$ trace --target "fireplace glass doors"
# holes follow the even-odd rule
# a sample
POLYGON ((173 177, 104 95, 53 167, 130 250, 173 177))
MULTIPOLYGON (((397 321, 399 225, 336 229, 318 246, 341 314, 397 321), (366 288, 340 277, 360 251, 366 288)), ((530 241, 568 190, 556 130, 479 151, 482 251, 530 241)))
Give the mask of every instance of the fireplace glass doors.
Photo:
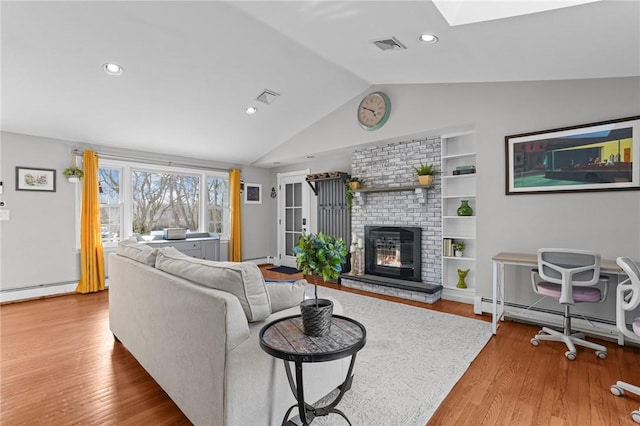
POLYGON ((365 274, 374 275, 421 282, 421 228, 417 227, 365 226, 365 240, 366 244, 365 259, 365 274))

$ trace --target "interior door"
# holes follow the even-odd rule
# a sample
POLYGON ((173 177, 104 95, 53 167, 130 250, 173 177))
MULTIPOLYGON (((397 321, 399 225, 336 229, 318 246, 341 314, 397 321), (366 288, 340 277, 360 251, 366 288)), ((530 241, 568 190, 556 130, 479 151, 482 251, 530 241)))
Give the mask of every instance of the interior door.
POLYGON ((295 247, 301 234, 309 229, 309 187, 305 180, 306 175, 310 172, 306 171, 301 171, 278 174, 278 185, 279 191, 278 200, 278 263, 283 266, 296 267, 295 257, 292 252, 293 247, 295 247))

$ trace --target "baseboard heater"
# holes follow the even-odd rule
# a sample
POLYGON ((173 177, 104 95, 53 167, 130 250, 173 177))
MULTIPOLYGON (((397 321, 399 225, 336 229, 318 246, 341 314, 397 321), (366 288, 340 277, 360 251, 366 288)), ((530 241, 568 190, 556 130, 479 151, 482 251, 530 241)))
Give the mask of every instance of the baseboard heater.
MULTIPOLYGON (((520 309, 524 311, 532 311, 555 315, 562 317, 564 312, 550 309, 543 308, 510 302, 505 301, 504 305, 509 307, 516 308, 520 309)), ((581 319, 585 319, 592 322, 596 322, 604 324, 616 326, 615 320, 609 320, 601 318, 584 315, 579 315, 572 312, 571 318, 581 319)), ((493 300, 490 298, 486 298, 482 297, 481 299, 483 303, 487 303, 492 304, 493 300)))
MULTIPOLYGON (((22 287, 17 287, 0 290, 0 303, 14 302, 50 296, 74 293, 79 281, 77 279, 72 281, 57 282, 51 283, 38 284, 22 287)), ((105 281, 105 288, 108 288, 108 276, 105 281)))
MULTIPOLYGON (((536 325, 542 325, 562 328, 563 318, 563 312, 555 310, 505 301, 505 316, 516 321, 536 325)), ((572 330, 604 338, 608 340, 618 340, 620 334, 616 326, 615 320, 611 320, 585 315, 578 314, 574 311, 571 315, 572 321, 572 330)), ((483 312, 491 313, 493 300, 490 298, 481 297, 483 312)))

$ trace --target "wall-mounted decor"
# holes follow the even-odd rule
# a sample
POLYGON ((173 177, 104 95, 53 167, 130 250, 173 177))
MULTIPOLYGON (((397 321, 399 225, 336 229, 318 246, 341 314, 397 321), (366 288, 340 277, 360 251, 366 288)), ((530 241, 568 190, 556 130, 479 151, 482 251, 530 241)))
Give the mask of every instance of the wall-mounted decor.
POLYGON ((506 195, 554 192, 568 192, 610 190, 640 190, 640 116, 632 117, 562 128, 509 136, 505 136, 506 170, 506 195))
POLYGON ((244 183, 244 204, 262 204, 262 185, 260 184, 244 183))
POLYGON ((43 191, 56 192, 56 170, 52 169, 46 169, 22 167, 16 167, 16 190, 43 191))

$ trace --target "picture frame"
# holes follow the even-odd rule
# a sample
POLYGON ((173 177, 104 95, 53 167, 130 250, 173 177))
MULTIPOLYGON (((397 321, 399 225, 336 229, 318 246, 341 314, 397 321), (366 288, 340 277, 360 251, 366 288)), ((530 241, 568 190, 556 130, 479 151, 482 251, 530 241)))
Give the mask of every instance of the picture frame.
POLYGON ((262 204, 262 184, 244 183, 244 204, 262 204))
POLYGON ((505 136, 505 158, 506 162, 505 185, 505 195, 545 193, 558 193, 595 191, 640 190, 640 116, 624 118, 535 132, 505 136))
POLYGON ((56 191, 56 169, 50 169, 27 167, 18 167, 16 169, 16 191, 29 191, 52 192, 56 191))

